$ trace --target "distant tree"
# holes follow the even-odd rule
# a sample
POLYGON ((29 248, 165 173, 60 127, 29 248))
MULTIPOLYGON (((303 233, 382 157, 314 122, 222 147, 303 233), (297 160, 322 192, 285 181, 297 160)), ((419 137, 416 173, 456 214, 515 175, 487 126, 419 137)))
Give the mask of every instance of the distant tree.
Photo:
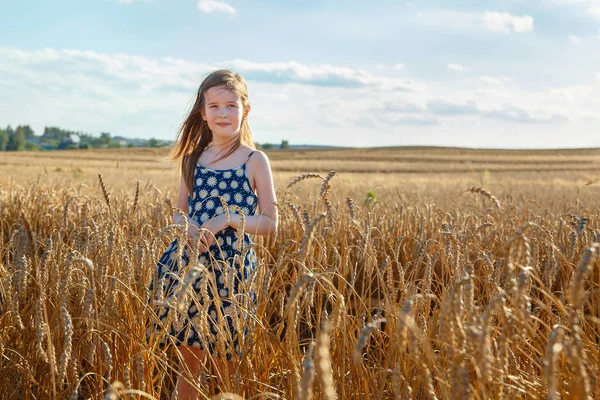
POLYGON ((28 151, 38 151, 40 150, 40 146, 36 144, 30 142, 26 142, 25 145, 25 150, 28 151))
POLYGON ((23 127, 19 126, 14 133, 14 134, 9 136, 8 142, 6 146, 6 150, 11 151, 21 151, 25 150, 25 145, 26 141, 23 127))
POLYGON ((41 147, 48 150, 57 149, 59 144, 57 140, 55 139, 43 139, 43 142, 40 142, 41 147))
POLYGON ((79 149, 90 149, 91 147, 92 146, 88 143, 80 143, 79 145, 79 149))
POLYGON ((288 149, 290 148, 288 140, 282 140, 282 141, 279 147, 281 149, 288 149))
POLYGON ((106 132, 102 132, 100 136, 100 137, 102 144, 104 144, 109 145, 111 142, 111 137, 110 133, 106 132))
POLYGON ((153 138, 150 138, 146 143, 147 147, 151 147, 153 148, 160 147, 161 144, 160 143, 157 139, 153 138))
POLYGON ((255 142, 254 143, 254 144, 257 150, 261 150, 262 148, 263 147, 259 144, 261 143, 255 142))
POLYGON ((29 125, 24 125, 23 128, 26 140, 27 139, 33 139, 35 135, 34 132, 29 125))
POLYGON ((92 138, 91 142, 91 146, 94 148, 99 148, 104 146, 105 144, 102 138, 92 138))
POLYGON ((132 148, 135 147, 134 143, 128 143, 127 146, 128 148, 132 148))
POLYGON ((120 142, 111 142, 113 141, 109 142, 108 147, 111 148, 120 148, 122 147, 120 142))
POLYGON ((0 130, 0 151, 4 151, 6 150, 6 146, 8 142, 8 135, 6 131, 1 129, 0 130))
POLYGON ((262 149, 266 150, 273 149, 274 147, 274 145, 269 143, 266 143, 262 145, 262 149))

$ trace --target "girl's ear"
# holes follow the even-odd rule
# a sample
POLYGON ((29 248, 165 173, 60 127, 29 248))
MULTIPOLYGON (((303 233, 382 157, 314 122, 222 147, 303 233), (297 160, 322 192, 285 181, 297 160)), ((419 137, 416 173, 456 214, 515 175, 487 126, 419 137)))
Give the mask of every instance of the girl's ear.
POLYGON ((247 117, 249 112, 250 112, 251 106, 249 105, 245 108, 244 117, 247 117))

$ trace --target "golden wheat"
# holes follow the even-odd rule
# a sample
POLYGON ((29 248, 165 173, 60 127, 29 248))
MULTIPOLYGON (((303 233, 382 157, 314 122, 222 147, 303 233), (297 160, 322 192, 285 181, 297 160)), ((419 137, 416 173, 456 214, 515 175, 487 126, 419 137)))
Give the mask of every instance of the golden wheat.
MULTIPOLYGON (((491 210, 475 206, 470 196, 451 198, 461 187, 451 191, 431 189, 414 194, 404 190, 377 193, 377 204, 359 209, 340 185, 347 177, 311 173, 293 179, 282 199, 277 237, 256 237, 254 248, 260 263, 255 282, 248 285, 258 294, 257 312, 246 310, 243 300, 231 299, 245 312, 232 318, 237 330, 250 329, 246 340, 240 343, 244 356, 236 361, 234 385, 210 376, 196 383, 201 399, 235 391, 247 398, 438 398, 600 398, 598 329, 600 298, 596 284, 600 278, 598 204, 591 195, 580 202, 566 202, 561 193, 533 202, 527 197, 497 190, 498 198, 474 186, 470 191, 494 202, 491 210)), ((116 398, 144 393, 147 398, 174 398, 177 375, 182 374, 176 349, 164 331, 146 335, 147 321, 157 321, 155 307, 170 307, 169 318, 174 324, 182 323, 176 312, 194 301, 198 308, 197 324, 204 342, 210 337, 208 302, 200 303, 190 287, 200 277, 198 289, 204 298, 216 285, 204 267, 192 264, 180 272, 178 290, 169 292, 165 281, 155 283, 153 294, 148 292, 159 256, 174 239, 186 237, 185 227, 171 224, 174 197, 167 187, 140 180, 132 203, 126 192, 108 193, 113 183, 99 175, 100 189, 97 197, 78 182, 61 186, 2 184, 0 191, 0 391, 6 398, 116 398)), ((222 355, 232 343, 227 326, 221 325, 216 348, 222 355)), ((223 269, 229 288, 235 272, 223 269)), ((179 246, 177 258, 181 263, 183 246, 179 246)))

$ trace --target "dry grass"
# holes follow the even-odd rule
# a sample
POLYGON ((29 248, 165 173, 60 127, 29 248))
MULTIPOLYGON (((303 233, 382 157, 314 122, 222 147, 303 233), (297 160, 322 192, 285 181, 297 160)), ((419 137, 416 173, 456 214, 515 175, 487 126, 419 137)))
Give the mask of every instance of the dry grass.
MULTIPOLYGON (((247 398, 451 398, 599 398, 600 264, 597 256, 600 231, 598 187, 584 184, 596 177, 574 169, 558 173, 521 171, 512 176, 492 173, 484 194, 480 171, 465 175, 457 173, 385 174, 346 174, 337 167, 338 175, 307 166, 304 170, 318 172, 323 176, 305 180, 275 169, 281 217, 277 237, 255 238, 260 267, 255 288, 260 295, 254 329, 243 347, 244 356, 237 364, 234 381, 220 390, 237 392, 247 398), (375 188, 377 200, 364 203, 365 191, 375 188)), ((171 240, 182 235, 181 229, 170 227, 171 205, 176 195, 172 168, 130 171, 123 153, 92 153, 103 170, 77 164, 69 170, 69 153, 51 153, 58 171, 43 171, 46 162, 15 163, 16 154, 3 159, 7 167, 0 185, 0 391, 8 398, 82 398, 145 393, 154 398, 170 398, 177 372, 177 354, 173 346, 160 346, 160 334, 145 338, 145 321, 154 318, 146 291, 159 257, 171 240), (111 158, 121 154, 118 170, 111 158), (102 173, 102 189, 96 173, 102 173)), ((448 163, 463 156, 495 159, 556 157, 556 153, 469 152, 414 149, 412 154, 401 152, 404 157, 438 157, 448 163)), ((209 378, 196 383, 204 399, 212 396, 216 380, 209 378)), ((194 299, 183 290, 172 303, 163 298, 162 305, 177 307, 194 299)), ((183 286, 203 271, 201 267, 182 272, 183 286)), ((154 155, 134 154, 142 165, 158 164, 154 155)), ((595 152, 582 151, 579 158, 596 162, 595 152)), ((336 154, 347 160, 360 154, 354 150, 336 154)), ((575 165, 579 154, 569 151, 565 156, 575 165)), ((222 339, 216 348, 223 354, 228 339, 222 339)))

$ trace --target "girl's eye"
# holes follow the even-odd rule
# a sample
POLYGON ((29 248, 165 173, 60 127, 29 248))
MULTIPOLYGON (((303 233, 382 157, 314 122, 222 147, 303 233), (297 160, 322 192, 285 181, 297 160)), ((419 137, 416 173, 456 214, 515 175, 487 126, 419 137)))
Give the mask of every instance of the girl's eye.
POLYGON ((230 107, 237 108, 237 106, 232 104, 231 103, 230 107))

